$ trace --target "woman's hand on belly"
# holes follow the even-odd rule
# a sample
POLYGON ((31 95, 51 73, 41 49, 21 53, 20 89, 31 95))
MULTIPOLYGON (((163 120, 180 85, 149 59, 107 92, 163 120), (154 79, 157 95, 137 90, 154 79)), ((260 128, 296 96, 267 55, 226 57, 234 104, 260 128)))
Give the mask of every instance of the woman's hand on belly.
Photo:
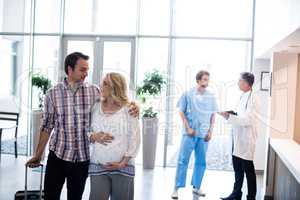
POLYGON ((130 159, 129 157, 125 157, 119 162, 112 162, 108 163, 105 165, 104 166, 106 169, 112 171, 112 170, 116 170, 121 169, 127 166, 128 162, 130 159))
POLYGON ((90 137, 91 139, 91 141, 92 143, 97 142, 101 144, 106 145, 109 143, 111 143, 114 138, 111 134, 102 132, 97 132, 99 133, 92 133, 90 137))
POLYGON ((108 170, 112 171, 114 170, 118 170, 123 168, 127 166, 127 164, 126 164, 121 161, 122 162, 112 162, 108 163, 105 165, 103 166, 108 170))

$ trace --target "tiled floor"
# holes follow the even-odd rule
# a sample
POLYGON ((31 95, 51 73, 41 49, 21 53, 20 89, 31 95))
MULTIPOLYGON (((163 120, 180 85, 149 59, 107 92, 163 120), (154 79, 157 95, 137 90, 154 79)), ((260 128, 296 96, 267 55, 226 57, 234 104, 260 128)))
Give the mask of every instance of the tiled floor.
MULTIPOLYGON (((215 136, 209 144, 207 155, 207 168, 213 170, 221 170, 230 171, 232 170, 231 153, 232 149, 231 138, 227 134, 222 136, 215 136)), ((177 142, 175 142, 171 145, 168 145, 168 149, 167 166, 176 167, 177 161, 180 145, 180 139, 176 138, 177 142)), ((14 139, 7 139, 2 141, 2 153, 14 154, 14 139)), ((23 135, 18 138, 18 153, 21 155, 26 155, 27 141, 27 136, 23 135)), ((158 135, 159 139, 156 141, 158 142, 157 147, 157 152, 163 151, 164 139, 163 141, 164 135, 158 135)), ((156 153, 156 164, 162 165, 163 158, 164 154, 162 153, 156 153)), ((136 162, 140 164, 142 163, 142 152, 141 150, 136 159, 136 162)), ((192 167, 194 158, 193 153, 191 157, 190 167, 192 167)))
MULTIPOLYGON (((137 169, 135 183, 135 200, 163 200, 171 199, 170 196, 174 184, 175 168, 155 168, 155 170, 143 170, 141 166, 137 166, 137 169)), ((3 155, 0 164, 0 200, 13 200, 14 194, 17 190, 23 190, 24 184, 24 164, 27 159, 28 158, 20 156, 17 160, 11 155, 3 155)), ((205 200, 216 200, 222 196, 226 196, 231 191, 234 178, 232 172, 224 171, 211 171, 211 170, 206 173, 203 183, 203 189, 208 195, 204 198, 199 198, 205 200)), ((30 173, 29 182, 29 188, 34 189, 38 188, 39 178, 39 174, 36 170, 30 173)), ((189 184, 186 188, 179 191, 180 199, 188 200, 191 199, 199 199, 192 195, 189 184)), ((257 199, 261 199, 262 176, 258 176, 258 194, 257 199)), ((89 195, 89 189, 90 185, 88 179, 83 199, 87 200, 89 195)), ((64 187, 61 199, 66 199, 66 190, 64 187)), ((190 183, 191 169, 188 173, 187 183, 190 183)), ((245 192, 246 187, 244 187, 245 192)))

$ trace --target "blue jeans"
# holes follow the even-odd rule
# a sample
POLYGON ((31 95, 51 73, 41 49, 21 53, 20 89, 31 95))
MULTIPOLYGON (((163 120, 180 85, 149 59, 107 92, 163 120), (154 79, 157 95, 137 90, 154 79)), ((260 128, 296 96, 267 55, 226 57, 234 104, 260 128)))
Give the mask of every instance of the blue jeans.
POLYGON ((205 170, 206 170, 206 155, 208 144, 209 143, 204 140, 204 138, 194 137, 186 135, 183 135, 182 138, 178 161, 176 173, 175 188, 185 187, 186 181, 186 176, 189 162, 192 151, 194 150, 195 161, 194 166, 193 174, 191 183, 195 188, 199 189, 201 185, 205 170))

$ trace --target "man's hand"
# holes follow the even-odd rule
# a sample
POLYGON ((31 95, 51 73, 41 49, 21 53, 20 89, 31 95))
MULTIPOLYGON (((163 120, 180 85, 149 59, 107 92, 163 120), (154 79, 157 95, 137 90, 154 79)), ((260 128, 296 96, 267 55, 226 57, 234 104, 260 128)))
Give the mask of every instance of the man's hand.
POLYGON ((45 147, 49 139, 50 133, 42 131, 39 135, 39 141, 34 155, 31 159, 27 161, 25 165, 31 168, 39 167, 41 164, 41 158, 43 154, 45 147))
POLYGON ((103 167, 106 169, 111 171, 114 170, 118 170, 123 168, 127 166, 127 163, 123 161, 119 162, 114 162, 108 163, 103 167))
POLYGON ((104 145, 108 145, 106 144, 111 143, 114 138, 111 134, 107 133, 99 132, 97 133, 92 133, 90 137, 92 143, 96 142, 100 143, 104 145))
POLYGON ((27 161, 25 165, 31 168, 35 168, 40 166, 41 165, 40 160, 41 162, 41 157, 37 156, 33 156, 30 160, 27 161))
POLYGON ((129 114, 134 117, 136 118, 139 117, 140 112, 140 108, 139 107, 135 102, 131 102, 129 106, 129 114))
POLYGON ((230 118, 229 117, 229 113, 227 112, 219 112, 217 113, 226 119, 230 118))
POLYGON ((203 139, 207 142, 210 141, 212 137, 212 132, 209 130, 205 138, 203 139))
POLYGON ((187 129, 188 135, 193 136, 197 135, 196 134, 196 132, 191 128, 189 128, 187 129))

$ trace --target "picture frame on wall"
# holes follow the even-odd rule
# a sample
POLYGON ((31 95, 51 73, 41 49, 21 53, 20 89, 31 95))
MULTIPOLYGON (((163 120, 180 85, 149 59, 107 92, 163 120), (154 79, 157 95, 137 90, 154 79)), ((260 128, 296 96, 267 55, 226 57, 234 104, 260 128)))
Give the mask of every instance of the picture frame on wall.
POLYGON ((267 71, 263 71, 261 72, 260 83, 260 90, 263 91, 270 91, 271 85, 271 73, 267 71))

